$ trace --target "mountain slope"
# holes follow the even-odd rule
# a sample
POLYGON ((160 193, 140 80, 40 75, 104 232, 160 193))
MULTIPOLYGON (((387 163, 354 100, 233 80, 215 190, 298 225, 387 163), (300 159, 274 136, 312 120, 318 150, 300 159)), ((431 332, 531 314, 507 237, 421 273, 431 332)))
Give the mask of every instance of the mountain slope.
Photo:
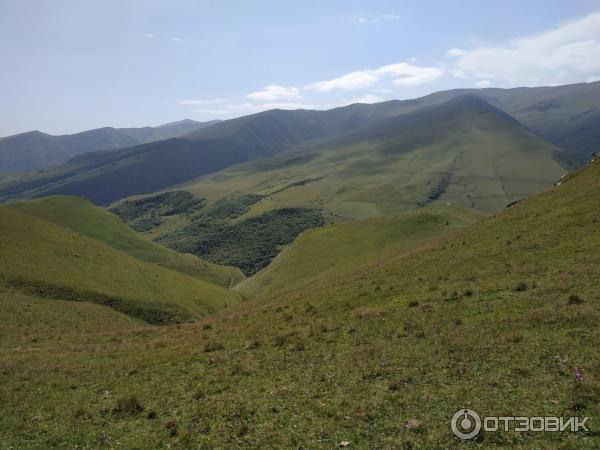
POLYGON ((375 124, 341 136, 295 147, 271 158, 236 166, 186 184, 181 187, 203 198, 216 198, 236 192, 258 194, 265 197, 250 210, 249 215, 278 207, 305 206, 324 208, 331 216, 357 218, 371 217, 400 210, 407 210, 434 202, 450 202, 488 212, 494 212, 523 197, 548 187, 563 174, 564 170, 554 159, 557 148, 531 133, 514 119, 474 95, 465 95, 447 102, 381 121, 375 124))
POLYGON ((406 212, 394 217, 375 218, 331 225, 305 231, 287 248, 283 251, 264 269, 236 286, 235 290, 250 298, 267 298, 300 288, 304 285, 326 278, 330 280, 354 272, 365 271, 374 264, 395 256, 412 252, 425 245, 431 245, 432 240, 444 234, 477 221, 482 216, 471 210, 452 207, 440 206, 406 212))
POLYGON ((107 211, 95 206, 84 198, 55 196, 10 204, 11 207, 27 214, 65 227, 89 237, 100 241, 133 257, 177 271, 211 283, 227 287, 238 282, 243 276, 240 271, 232 267, 222 266, 205 261, 189 254, 181 254, 163 247, 145 238, 130 228, 117 217, 107 211))
POLYGON ((106 127, 68 135, 55 136, 37 131, 33 131, 11 136, 0 138, 0 172, 30 172, 65 163, 73 157, 88 152, 109 149, 128 147, 144 143, 163 140, 183 135, 213 124, 217 122, 207 122, 203 123, 188 120, 175 122, 156 127, 132 128, 116 128, 106 127))
MULTIPOLYGON (((466 444, 450 432, 450 419, 456 411, 469 407, 483 416, 588 416, 591 426, 600 419, 600 328, 600 252, 600 161, 568 177, 562 184, 470 226, 453 231, 431 247, 382 261, 377 266, 345 276, 316 282, 268 299, 250 300, 210 318, 202 328, 196 324, 117 331, 109 327, 64 334, 45 323, 42 335, 23 336, 22 331, 11 327, 1 341, 3 394, 9 399, 0 418, 0 439, 9 447, 95 446, 107 442, 129 448, 232 448, 332 448, 347 440, 353 448, 463 448, 466 444)), ((597 448, 597 434, 591 433, 550 433, 484 432, 468 445, 478 448, 597 448)), ((11 307, 12 323, 30 319, 11 307)))
MULTIPOLYGON (((394 214, 429 205, 435 206, 451 203, 489 213, 497 212, 511 203, 549 187, 565 172, 553 157, 558 149, 530 132, 513 118, 474 95, 466 95, 447 102, 381 121, 348 133, 299 145, 271 157, 237 165, 180 186, 173 194, 192 193, 204 209, 184 208, 166 218, 147 218, 144 209, 130 216, 117 206, 112 210, 133 226, 142 222, 152 238, 173 249, 196 254, 217 263, 235 265, 250 277, 280 251, 268 239, 282 234, 286 237, 277 244, 287 244, 295 238, 295 233, 273 233, 285 230, 303 231, 301 213, 319 212, 327 224, 394 214), (220 205, 237 205, 236 213, 212 220, 210 208, 220 209, 220 205), (266 232, 251 232, 260 225, 266 232), (232 240, 235 235, 235 246, 225 245, 232 240), (270 220, 280 215, 282 220, 270 220)), ((132 203, 160 203, 162 198, 168 199, 168 192, 120 203, 126 206, 132 203)), ((322 224, 311 219, 312 226, 322 224)))
POLYGON ((38 219, 8 206, 2 206, 0 210, 0 230, 3 237, 0 243, 0 285, 2 290, 13 290, 35 297, 98 303, 150 323, 163 323, 185 321, 208 314, 237 301, 237 296, 226 289, 168 269, 136 259, 100 242, 44 220, 38 219))
POLYGON ((510 114, 537 134, 565 150, 563 157, 568 156, 567 162, 580 166, 590 160, 591 154, 600 150, 600 81, 595 82, 574 84, 570 85, 504 89, 498 88, 472 89, 459 89, 437 92, 418 99, 396 102, 394 106, 395 114, 403 114, 441 103, 466 94, 477 95, 496 107, 510 114))
POLYGON ((17 182, 0 189, 0 197, 27 197, 59 194, 84 196, 98 204, 107 204, 130 195, 153 192, 182 182, 206 173, 214 172, 237 163, 273 155, 285 149, 306 141, 334 135, 353 129, 377 117, 389 114, 388 108, 374 108, 370 105, 354 105, 350 107, 324 111, 291 111, 273 110, 222 122, 182 137, 123 149, 90 153, 74 158, 67 164, 31 177, 24 177, 17 182))

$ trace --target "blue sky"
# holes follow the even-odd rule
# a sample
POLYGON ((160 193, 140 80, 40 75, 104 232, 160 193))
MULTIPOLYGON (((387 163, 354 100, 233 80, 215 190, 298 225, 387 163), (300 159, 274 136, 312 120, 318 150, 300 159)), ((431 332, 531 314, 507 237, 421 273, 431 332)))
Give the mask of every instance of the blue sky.
POLYGON ((561 84, 600 80, 600 3, 591 0, 499 1, 365 1, 339 0, 267 1, 35 0, 0 0, 0 136, 35 129, 51 133, 69 133, 102 126, 136 126, 153 125, 185 118, 200 120, 235 117, 271 108, 328 108, 359 101, 367 102, 418 97, 434 91, 456 87, 504 87, 561 84))

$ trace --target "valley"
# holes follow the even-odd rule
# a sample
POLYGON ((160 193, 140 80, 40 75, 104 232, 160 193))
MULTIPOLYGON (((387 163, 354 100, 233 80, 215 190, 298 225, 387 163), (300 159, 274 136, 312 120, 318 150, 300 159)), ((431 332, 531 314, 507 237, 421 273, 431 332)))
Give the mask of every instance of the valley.
MULTIPOLYGON (((449 426, 451 416, 463 407, 487 414, 586 416, 595 424, 600 418, 599 320, 600 316, 600 159, 589 159, 598 146, 596 116, 600 83, 593 83, 535 88, 447 90, 412 100, 353 105, 321 111, 272 110, 212 123, 186 121, 165 125, 177 134, 88 151, 81 144, 71 159, 23 175, 9 171, 0 180, 0 402, 0 448, 464 448, 449 426)), ((596 448, 596 429, 588 433, 482 433, 470 443, 473 448, 596 448)), ((8 144, 0 139, 0 157, 8 144)), ((18 157, 21 143, 10 149, 18 157)))

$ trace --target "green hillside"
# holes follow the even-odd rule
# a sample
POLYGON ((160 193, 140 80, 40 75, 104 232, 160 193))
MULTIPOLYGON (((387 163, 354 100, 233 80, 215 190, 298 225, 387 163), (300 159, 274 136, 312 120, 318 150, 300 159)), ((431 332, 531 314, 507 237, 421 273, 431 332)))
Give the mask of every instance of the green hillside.
MULTIPOLYGON (((525 200, 496 215, 456 230, 408 254, 399 246, 398 254, 357 272, 328 277, 224 310, 200 324, 117 330, 102 322, 85 336, 78 330, 68 333, 60 325, 60 316, 48 316, 42 332, 25 335, 15 324, 32 320, 13 308, 8 310, 12 317, 0 343, 5 404, 0 421, 0 438, 7 447, 85 447, 118 445, 128 448, 332 448, 347 440, 353 448, 461 448, 468 444, 453 437, 448 421, 457 410, 468 406, 483 415, 564 416, 589 416, 591 425, 600 420, 599 328, 600 312, 600 215, 600 165, 599 161, 571 176, 558 187, 525 200)), ((497 433, 484 433, 467 445, 476 448, 596 448, 596 433, 497 433)), ((29 308, 36 313, 40 305, 30 302, 29 308)), ((20 216, 12 210, 11 224, 20 216)))
POLYGON ((394 217, 369 219, 331 225, 305 231, 287 248, 282 252, 264 269, 236 286, 236 290, 251 298, 267 298, 276 294, 298 289, 302 286, 319 280, 342 276, 366 270, 375 264, 380 264, 388 258, 394 258, 416 250, 425 245, 431 245, 432 239, 478 220, 481 216, 471 210, 444 206, 440 206, 402 213, 394 217))
POLYGON ((565 171, 554 159, 555 147, 532 134, 515 120, 475 96, 466 95, 442 104, 399 116, 339 137, 297 147, 270 158, 235 166, 186 184, 182 188, 202 198, 213 199, 236 192, 261 195, 265 198, 250 209, 250 215, 276 208, 298 206, 323 208, 333 217, 365 218, 411 209, 432 203, 452 203, 486 212, 497 212, 512 202, 551 186, 565 171))
POLYGON ((146 232, 161 244, 173 249, 194 254, 219 264, 236 265, 247 275, 253 275, 278 253, 280 246, 290 243, 305 227, 322 225, 321 221, 311 219, 308 224, 302 217, 318 212, 326 224, 391 215, 429 205, 441 206, 451 204, 474 209, 484 213, 494 213, 531 194, 549 187, 566 172, 553 157, 560 150, 533 134, 511 117, 474 95, 466 95, 447 102, 381 121, 375 125, 344 134, 299 145, 273 156, 237 165, 179 186, 178 190, 119 202, 112 210, 133 227, 146 232), (212 210, 227 205, 236 212, 214 219, 212 210), (265 232, 253 232, 260 222, 265 232), (282 229, 294 231, 280 238, 282 229))
POLYGON ((28 214, 68 228, 84 235, 98 240, 133 257, 177 271, 211 283, 227 287, 240 281, 243 277, 240 271, 236 268, 219 265, 204 261, 193 255, 178 253, 161 246, 135 232, 114 215, 103 209, 97 207, 85 199, 77 197, 55 196, 10 204, 12 207, 28 214))
POLYGON ((156 265, 150 264, 127 255, 105 244, 44 220, 37 219, 12 207, 0 207, 0 229, 3 238, 0 243, 0 281, 3 289, 14 290, 35 297, 98 303, 150 323, 180 322, 203 316, 238 301, 238 297, 226 289, 156 265))
POLYGON ((208 203, 203 199, 196 198, 186 191, 171 191, 160 194, 125 200, 112 206, 111 210, 138 231, 146 232, 161 244, 180 252, 196 254, 217 264, 232 265, 239 268, 245 275, 252 275, 267 265, 277 254, 281 246, 291 243, 304 229, 324 225, 324 220, 320 211, 306 208, 284 208, 275 210, 244 220, 238 220, 251 206, 261 199, 261 196, 249 195, 227 197, 213 203, 208 203))

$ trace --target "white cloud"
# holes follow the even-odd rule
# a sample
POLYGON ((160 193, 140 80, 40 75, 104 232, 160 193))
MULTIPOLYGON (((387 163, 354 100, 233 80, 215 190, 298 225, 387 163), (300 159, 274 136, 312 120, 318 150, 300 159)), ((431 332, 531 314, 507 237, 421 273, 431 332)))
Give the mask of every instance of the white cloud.
POLYGON ((286 100, 292 100, 301 99, 300 90, 295 87, 291 87, 287 88, 282 86, 276 85, 268 85, 259 91, 248 94, 246 97, 250 98, 254 100, 263 101, 272 101, 281 99, 286 100))
POLYGON ((584 81, 600 73, 600 11, 547 31, 531 36, 514 39, 502 45, 491 47, 482 47, 464 51, 463 55, 457 55, 456 69, 468 75, 486 79, 490 79, 513 86, 518 85, 531 86, 543 84, 564 84, 584 81))
POLYGON ((153 38, 154 36, 154 34, 148 33, 143 35, 145 36, 143 37, 148 38, 153 38))
POLYGON ((367 23, 368 19, 364 17, 359 17, 358 19, 358 23, 362 24, 367 23))
POLYGON ((183 105, 212 105, 217 104, 224 103, 228 101, 227 99, 220 98, 217 98, 213 99, 186 99, 179 101, 178 100, 178 104, 183 105))
POLYGON ((368 94, 357 98, 349 99, 348 99, 343 102, 345 104, 349 104, 360 103, 369 104, 376 103, 384 101, 382 98, 376 95, 372 94, 368 94))
POLYGON ((171 41, 180 43, 184 41, 182 38, 174 37, 173 38, 172 36, 171 41))
POLYGON ((450 57, 459 57, 464 55, 465 53, 465 51, 457 48, 452 48, 446 52, 446 55, 450 57))
POLYGON ((333 90, 343 90, 350 91, 367 88, 379 82, 384 78, 393 77, 400 77, 393 80, 394 85, 401 87, 412 86, 416 86, 433 81, 443 75, 443 70, 436 67, 427 67, 419 66, 407 63, 399 63, 385 66, 375 69, 357 71, 346 74, 340 77, 329 80, 316 82, 305 87, 308 89, 320 92, 329 92, 333 90))
POLYGON ((368 87, 375 83, 379 80, 379 77, 375 75, 370 71, 359 71, 353 72, 331 80, 313 83, 307 86, 307 89, 311 89, 320 92, 328 92, 336 89, 349 90, 354 90, 368 87))
POLYGON ((491 81, 487 80, 482 80, 475 83, 475 87, 480 88, 484 88, 491 87, 492 85, 491 81))
POLYGON ((398 87, 404 87, 417 86, 431 82, 443 76, 444 72, 441 68, 435 67, 428 67, 418 66, 406 63, 399 63, 377 69, 377 72, 384 75, 391 75, 400 77, 393 80, 393 84, 398 87))

